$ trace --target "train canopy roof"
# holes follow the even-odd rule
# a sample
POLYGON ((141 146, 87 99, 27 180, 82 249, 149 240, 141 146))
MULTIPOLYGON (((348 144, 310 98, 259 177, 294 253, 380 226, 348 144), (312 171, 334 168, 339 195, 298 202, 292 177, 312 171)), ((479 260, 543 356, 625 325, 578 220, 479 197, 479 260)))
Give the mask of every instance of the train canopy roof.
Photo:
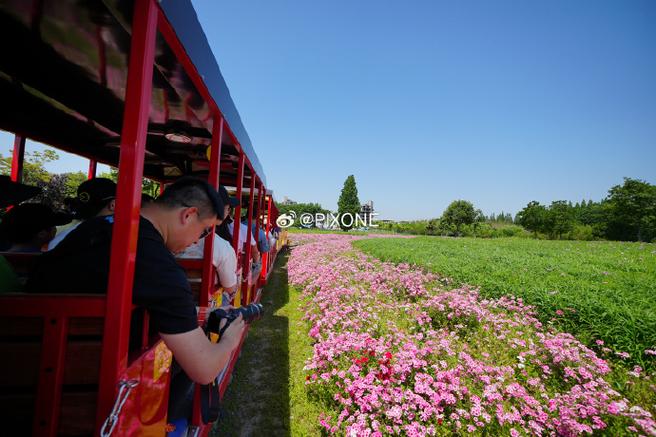
MULTIPOLYGON (((117 167, 127 76, 127 71, 134 0, 79 1, 75 0, 3 0, 0 4, 0 86, 0 128, 117 167)), ((243 150, 259 179, 266 185, 265 175, 190 0, 161 0, 159 4, 165 23, 159 27, 173 32, 157 32, 154 72, 144 171, 144 176, 163 181, 174 179, 184 174, 207 175, 209 170, 207 154, 214 121, 210 103, 203 96, 209 95, 224 116, 228 132, 223 134, 221 179, 236 177, 239 149, 243 150), (177 38, 207 91, 198 88, 169 44, 172 37, 177 38)), ((245 176, 250 179, 252 173, 246 168, 245 176)))

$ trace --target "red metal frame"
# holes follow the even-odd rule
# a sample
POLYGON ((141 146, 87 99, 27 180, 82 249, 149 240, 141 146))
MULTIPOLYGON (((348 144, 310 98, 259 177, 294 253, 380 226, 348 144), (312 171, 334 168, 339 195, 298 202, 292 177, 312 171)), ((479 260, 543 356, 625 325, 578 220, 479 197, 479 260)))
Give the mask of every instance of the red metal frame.
MULTIPOLYGON (((259 233, 262 228, 263 220, 264 194, 263 188, 263 184, 261 180, 259 180, 258 191, 258 199, 257 214, 256 223, 255 238, 258 245, 258 251, 259 249, 259 233)), ((260 286, 259 278, 261 277, 262 272, 265 268, 265 264, 266 260, 265 253, 261 253, 261 260, 260 258, 261 267, 260 272, 258 276, 255 280, 256 288, 260 286)))
MULTIPOLYGON (((213 265, 214 229, 214 225, 210 234, 206 236, 204 244, 204 253, 201 286, 199 300, 199 304, 202 308, 208 306, 210 296, 214 291, 214 279, 215 277, 213 265)), ((218 116, 214 119, 210 156, 210 169, 208 183, 218 190, 220 174, 220 162, 223 133, 224 120, 222 116, 218 116)))
POLYGON ((141 198, 142 179, 152 86, 158 11, 155 0, 135 0, 132 34, 119 163, 119 175, 117 189, 117 202, 111 250, 110 269, 107 298, 107 305, 101 362, 98 405, 96 425, 97 432, 111 410, 120 375, 126 370, 132 302, 132 290, 141 198))
MULTIPOLYGON (((267 239, 271 230, 272 206, 273 200, 271 196, 267 196, 267 220, 265 228, 265 235, 267 239)), ((265 254, 266 262, 263 261, 263 265, 261 278, 262 278, 266 281, 268 274, 270 263, 273 258, 270 254, 275 251, 275 247, 270 247, 270 252, 265 254)))
POLYGON ((97 161, 92 159, 90 161, 89 159, 88 178, 88 179, 92 179, 96 177, 97 167, 97 161))
MULTIPOLYGON (((249 167, 251 177, 249 197, 246 254, 246 263, 241 267, 249 279, 242 285, 241 300, 243 305, 259 300, 258 289, 262 281, 250 282, 251 245, 255 186, 258 186, 258 215, 256 219, 256 233, 263 224, 264 202, 268 199, 267 234, 271 228, 273 201, 245 155, 229 125, 225 123, 222 114, 168 21, 154 0, 135 0, 131 46, 122 132, 114 232, 111 249, 110 272, 107 296, 53 296, 1 297, 0 314, 22 317, 46 317, 36 408, 33 433, 54 436, 57 432, 67 344, 68 325, 70 317, 105 317, 96 419, 96 434, 114 404, 119 378, 140 375, 135 369, 145 363, 143 356, 128 366, 128 348, 132 302, 132 288, 138 231, 144 158, 151 97, 156 37, 159 30, 214 115, 209 181, 215 188, 219 185, 222 136, 227 132, 239 153, 237 184, 237 197, 240 201, 235 212, 233 244, 238 256, 242 249, 238 247, 245 164, 249 167)), ((202 266, 201 306, 207 306, 214 282, 212 263, 213 239, 212 233, 206 241, 202 266)), ((16 134, 12 162, 12 180, 22 182, 25 145, 25 136, 16 134)), ((246 335, 245 330, 239 346, 231 358, 225 375, 219 387, 222 396, 230 380, 230 374, 238 358, 241 345, 246 335)), ((274 251, 262 258, 262 272, 265 279, 276 256, 274 251)), ((142 335, 142 349, 148 349, 148 317, 146 313, 142 335)), ((88 178, 96 177, 98 159, 87 155, 90 159, 88 178)), ((199 411, 196 407, 192 423, 200 426, 199 411)), ((158 387, 161 396, 166 396, 168 389, 163 390, 161 380, 158 387)), ((208 434, 210 426, 201 426, 201 434, 208 434)), ((144 381, 144 390, 150 389, 149 380, 147 375, 144 381)), ((147 350, 151 360, 156 348, 147 350)), ((100 73, 102 82, 105 68, 102 64, 100 73)), ((160 184, 160 195, 165 185, 160 184)), ((103 40, 98 31, 96 37, 103 40)), ((100 55, 104 57, 104 46, 100 55)), ((127 402, 134 402, 134 397, 127 402)))
POLYGON ((236 193, 236 197, 239 202, 234 211, 233 234, 233 247, 235 250, 237 257, 239 263, 240 260, 240 254, 243 248, 239 248, 240 221, 241 207, 243 189, 243 185, 245 162, 245 155, 242 150, 239 155, 236 193))
POLYGON ((256 177, 254 172, 250 165, 249 166, 251 173, 251 181, 249 193, 249 201, 247 225, 246 246, 246 265, 243 266, 247 279, 242 286, 241 303, 242 306, 248 305, 250 302, 249 292, 251 283, 251 273, 250 264, 252 253, 251 241, 252 233, 252 214, 254 201, 255 181, 256 177))
POLYGON ((15 134, 14 145, 12 159, 11 180, 15 182, 22 182, 23 176, 23 168, 25 148, 26 139, 25 136, 15 134))

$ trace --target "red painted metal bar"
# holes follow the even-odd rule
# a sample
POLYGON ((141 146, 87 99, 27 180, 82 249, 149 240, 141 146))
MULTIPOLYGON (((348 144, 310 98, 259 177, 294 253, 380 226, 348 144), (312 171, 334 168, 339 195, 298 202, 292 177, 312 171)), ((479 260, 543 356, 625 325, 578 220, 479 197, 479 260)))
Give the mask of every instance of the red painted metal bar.
POLYGON ((145 148, 151 97, 158 10, 155 0, 135 0, 132 33, 119 163, 119 175, 117 189, 117 203, 112 241, 107 300, 107 308, 102 349, 96 429, 96 433, 112 408, 120 375, 126 370, 127 362, 134 269, 136 254, 145 148))
POLYGON ((23 168, 26 137, 19 135, 15 135, 13 153, 12 159, 11 180, 15 182, 22 182, 23 176, 23 168))
POLYGON ((88 179, 92 179, 96 177, 97 167, 97 161, 93 160, 89 160, 88 177, 88 179))
MULTIPOLYGON (((258 249, 260 244, 259 238, 260 234, 260 231, 263 227, 263 217, 264 201, 265 195, 264 186, 261 180, 259 180, 258 193, 258 205, 256 223, 256 229, 255 233, 258 244, 258 249)), ((261 266, 259 275, 256 279, 256 284, 261 285, 259 279, 261 276, 263 269, 265 271, 266 253, 261 253, 260 266, 261 266)))
POLYGON ((58 318, 59 317, 104 317, 106 310, 106 296, 94 296, 38 294, 31 294, 29 295, 4 295, 0 296, 0 316, 5 317, 9 316, 18 317, 41 317, 45 316, 58 318))
MULTIPOLYGON (((205 238, 202 277, 199 301, 200 307, 208 307, 209 297, 214 291, 215 274, 213 264, 214 226, 211 233, 205 238)), ((210 165, 209 178, 208 182, 216 189, 218 189, 220 173, 220 161, 224 122, 222 117, 218 116, 214 119, 210 156, 210 165)))
POLYGON ((246 305, 250 303, 249 288, 251 284, 250 274, 251 276, 250 262, 252 255, 251 236, 252 238, 252 214, 254 203, 255 180, 256 176, 252 168, 250 168, 251 174, 251 179, 249 197, 249 201, 247 225, 246 246, 246 265, 243 267, 247 276, 247 280, 242 287, 242 293, 241 298, 242 302, 242 306, 246 305))
POLYGON ((245 154, 240 151, 237 172, 237 187, 236 197, 239 202, 234 211, 233 234, 233 247, 235 250, 237 257, 239 263, 240 260, 240 254, 243 248, 239 247, 240 220, 243 185, 245 162, 245 154))
MULTIPOLYGON (((267 239, 271 230, 272 206, 272 196, 268 196, 267 205, 267 220, 265 230, 265 235, 267 239)), ((275 251, 275 247, 270 247, 270 253, 266 253, 266 265, 263 261, 263 268, 262 277, 267 278, 271 265, 272 258, 270 254, 271 252, 275 251)))
POLYGON ((44 328, 38 389, 35 407, 35 413, 33 427, 33 436, 57 436, 58 422, 60 412, 61 396, 64 373, 64 364, 66 353, 66 345, 68 326, 68 317, 47 317, 44 321, 44 328))

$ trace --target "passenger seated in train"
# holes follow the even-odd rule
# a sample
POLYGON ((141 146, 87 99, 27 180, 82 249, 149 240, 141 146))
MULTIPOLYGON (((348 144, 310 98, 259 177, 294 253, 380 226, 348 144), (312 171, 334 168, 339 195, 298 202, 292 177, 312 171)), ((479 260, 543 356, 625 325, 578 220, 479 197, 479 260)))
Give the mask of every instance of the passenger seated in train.
MULTIPOLYGON (((40 194, 42 190, 40 188, 19 183, 12 181, 10 176, 0 175, 0 213, 4 212, 4 209, 12 205, 17 205, 24 201, 40 194)), ((22 287, 18 276, 15 272, 12 266, 3 255, 0 255, 0 292, 20 291, 22 287)), ((12 244, 7 241, 2 241, 2 237, 0 237, 0 252, 8 249, 12 244)))
MULTIPOLYGON (((150 316, 150 327, 156 330, 174 356, 169 405, 169 421, 188 416, 191 406, 187 401, 193 383, 208 384, 224 369, 241 338, 245 326, 241 316, 228 326, 218 343, 211 343, 199 326, 197 311, 185 270, 176 262, 174 255, 210 233, 213 225, 220 223, 225 211, 224 204, 216 190, 205 181, 194 178, 182 178, 172 184, 153 202, 143 205, 139 224, 132 303, 147 310, 150 316)), ((107 289, 110 258, 111 238, 114 215, 87 219, 68 235, 55 249, 44 254, 27 285, 28 291, 37 292, 74 293, 105 293, 107 289)), ((133 321, 131 327, 140 329, 141 325, 133 321)))
MULTIPOLYGON (((267 253, 270 251, 270 246, 264 229, 261 223, 259 227, 259 232, 257 232, 257 247, 260 254, 267 253)), ((256 235, 256 221, 258 217, 258 211, 255 207, 252 214, 252 235, 256 235)), ((244 217, 243 223, 247 225, 248 219, 244 217)))
MULTIPOLYGON (((46 248, 49 241, 55 236, 56 226, 66 224, 72 220, 69 214, 54 212, 49 206, 35 203, 24 203, 14 207, 4 215, 0 228, 0 238, 8 244, 4 251, 8 253, 28 253, 39 254, 46 248)), ((27 280, 27 266, 24 270, 12 268, 3 255, 2 260, 4 267, 0 268, 4 277, 0 291, 4 292, 13 291, 20 291, 27 280)))
POLYGON ((52 250, 73 230, 83 221, 95 217, 107 216, 113 214, 115 206, 116 189, 116 185, 112 180, 105 178, 93 178, 82 183, 78 186, 76 198, 70 199, 70 208, 74 214, 76 221, 70 226, 59 231, 55 237, 48 245, 48 250, 52 250))
POLYGON ((10 244, 5 252, 24 253, 40 253, 55 236, 56 226, 70 223, 72 217, 67 214, 53 211, 50 207, 42 204, 34 203, 25 203, 16 206, 4 215, 0 228, 0 234, 3 240, 10 244))
MULTIPOLYGON (((198 324, 197 311, 184 269, 178 265, 173 254, 181 252, 187 247, 206 236, 224 213, 224 205, 218 193, 205 181, 194 178, 182 178, 168 187, 164 193, 153 202, 142 207, 139 226, 133 292, 133 304, 148 310, 151 324, 172 352, 177 362, 193 381, 207 384, 223 369, 240 338, 244 327, 241 317, 230 325, 217 344, 210 343, 198 324)), ((43 255, 27 285, 27 290, 33 292, 70 293, 105 293, 107 289, 110 259, 111 238, 114 215, 85 220, 54 249, 43 255)))
MULTIPOLYGON (((216 227, 217 232, 214 236, 213 257, 213 263, 216 268, 220 285, 223 289, 223 295, 221 305, 229 305, 237 291, 238 286, 237 269, 237 260, 235 252, 231 244, 231 240, 227 240, 218 235, 219 226, 216 227)), ((179 256, 181 258, 203 258, 204 248, 204 239, 200 239, 199 241, 193 244, 183 251, 179 256)), ((224 204, 224 218, 229 216, 230 207, 238 205, 238 200, 229 196, 225 186, 220 186, 218 192, 224 204)))
MULTIPOLYGON (((256 252, 258 252, 257 262, 254 260, 251 271, 252 280, 254 281, 258 278, 262 268, 261 261, 261 254, 269 252, 270 248, 265 232, 260 226, 259 232, 256 232, 256 221, 258 217, 258 213, 257 208, 253 208, 252 217, 252 226, 251 235, 256 235, 257 241, 256 252)), ((248 217, 244 217, 241 224, 247 228, 248 222, 248 217)))
MULTIPOLYGON (((240 223, 240 228, 239 235, 238 246, 241 250, 245 250, 248 226, 244 223, 240 223)), ((253 234, 251 234, 251 238, 250 242, 251 248, 251 258, 255 264, 260 262, 260 255, 257 249, 257 244, 253 234)), ((232 206, 230 212, 230 217, 229 222, 227 226, 231 236, 234 235, 234 216, 235 210, 232 206)), ((248 206, 246 203, 246 206, 242 205, 242 210, 246 210, 248 206)))

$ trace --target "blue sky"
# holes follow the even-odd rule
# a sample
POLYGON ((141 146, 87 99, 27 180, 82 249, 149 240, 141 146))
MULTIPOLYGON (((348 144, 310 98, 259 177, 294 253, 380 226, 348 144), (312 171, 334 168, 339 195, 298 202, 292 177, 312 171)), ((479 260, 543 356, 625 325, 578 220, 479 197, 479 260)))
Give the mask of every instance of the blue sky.
MULTIPOLYGON (((656 182, 656 28, 656 2, 650 1, 385 1, 278 1, 218 2, 214 0, 192 1, 276 196, 315 202, 334 210, 343 182, 350 173, 355 175, 361 201, 373 200, 381 218, 410 219, 437 217, 453 199, 467 199, 486 213, 508 211, 515 213, 530 201, 600 199, 625 176, 656 182)), ((10 146, 5 136, 0 136, 0 152, 5 153, 10 146)))

